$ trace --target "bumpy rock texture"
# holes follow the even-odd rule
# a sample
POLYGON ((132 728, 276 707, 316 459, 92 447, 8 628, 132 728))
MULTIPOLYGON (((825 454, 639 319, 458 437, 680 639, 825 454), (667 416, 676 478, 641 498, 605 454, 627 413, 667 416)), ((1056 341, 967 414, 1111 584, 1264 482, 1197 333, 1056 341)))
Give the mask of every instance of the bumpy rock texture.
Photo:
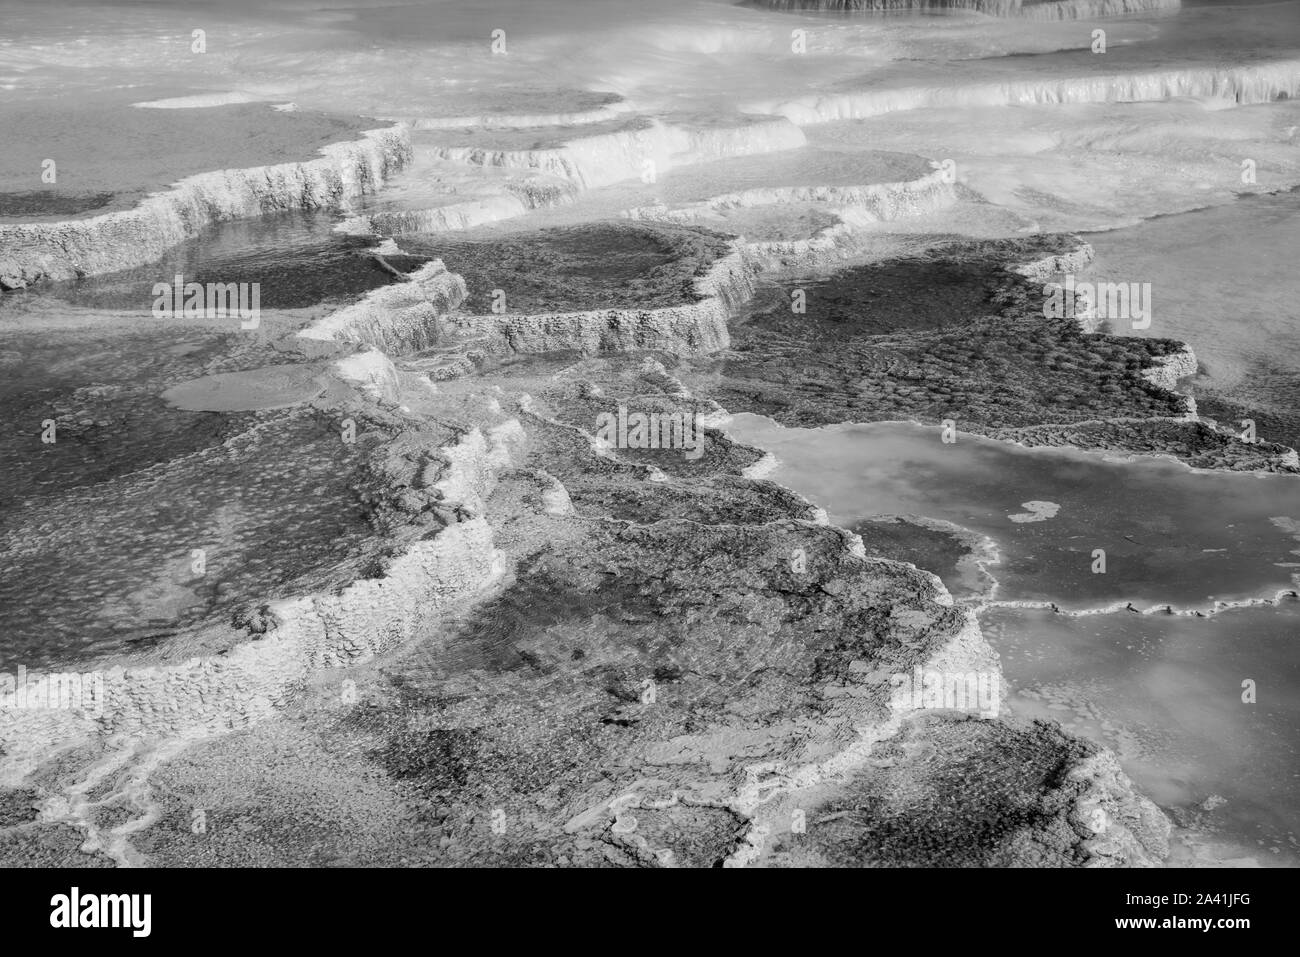
POLYGON ((198 234, 202 228, 218 221, 295 209, 340 208, 345 202, 377 190, 391 174, 405 164, 411 156, 409 128, 400 125, 389 129, 369 131, 362 140, 325 146, 322 158, 271 166, 225 170, 186 177, 170 189, 152 195, 132 209, 60 223, 0 224, 0 288, 18 288, 44 278, 59 280, 120 270, 156 260, 164 250, 198 234))
POLYGON ((1240 67, 1204 67, 1101 76, 1014 80, 1003 83, 973 83, 959 87, 915 87, 844 93, 811 94, 790 99, 750 104, 752 112, 784 116, 800 126, 850 119, 859 119, 910 109, 1108 102, 1143 102, 1185 96, 1224 98, 1240 104, 1265 103, 1296 96, 1300 89, 1300 61, 1287 60, 1240 67))
MULTIPOLYGON (((882 556, 786 489, 745 475, 762 457, 709 426, 720 406, 763 409, 731 384, 753 338, 728 350, 728 320, 752 293, 756 269, 736 242, 669 225, 664 235, 695 256, 679 299, 632 321, 595 310, 554 318, 455 312, 473 296, 438 263, 286 339, 280 348, 324 365, 326 382, 317 411, 365 422, 363 505, 391 547, 338 587, 267 601, 236 618, 101 665, 108 695, 102 716, 54 711, 9 714, 1 728, 9 802, 21 813, 0 834, 13 861, 70 860, 70 826, 99 861, 168 864, 470 864, 672 866, 912 863, 1103 865, 1153 863, 1167 852, 1167 824, 1106 756, 1051 727, 956 711, 915 710, 892 696, 891 676, 925 669, 996 676, 998 666, 973 617, 932 574, 882 556), (703 430, 703 449, 605 447, 595 440, 600 420, 621 410, 691 417, 703 430), (479 347, 468 367, 439 361, 469 331, 479 347)), ((829 383, 863 331, 933 352, 936 314, 798 319, 816 330, 784 329, 783 376, 817 360, 829 383)), ((1135 364, 1133 391, 1176 406, 1135 364)), ((982 291, 1015 308, 1011 270, 982 291)), ((1024 264, 1045 251, 1016 246, 1003 259, 1024 264)), ((881 365, 856 367, 853 380, 893 374, 881 365)), ((993 407, 989 422, 1014 419, 1015 402, 993 407)), ((956 287, 975 282, 951 256, 956 287)), ((1061 328, 1048 341, 1072 342, 1083 333, 1061 328)))

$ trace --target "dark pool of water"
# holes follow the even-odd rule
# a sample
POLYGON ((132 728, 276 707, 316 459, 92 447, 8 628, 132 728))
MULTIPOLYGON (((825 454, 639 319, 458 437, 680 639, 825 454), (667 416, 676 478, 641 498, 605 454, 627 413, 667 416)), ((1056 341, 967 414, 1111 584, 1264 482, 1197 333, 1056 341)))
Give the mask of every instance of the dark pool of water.
MULTIPOLYGON (((160 261, 114 273, 40 287, 39 294, 54 297, 82 307, 149 312, 155 299, 151 290, 156 282, 172 283, 175 275, 182 274, 186 282, 213 283, 260 283, 260 308, 304 308, 326 301, 344 301, 358 298, 366 292, 396 280, 366 252, 376 244, 372 239, 331 232, 338 218, 328 213, 296 212, 217 224, 195 238, 170 249, 160 261)), ((406 271, 425 261, 419 257, 385 256, 395 268, 406 271)))

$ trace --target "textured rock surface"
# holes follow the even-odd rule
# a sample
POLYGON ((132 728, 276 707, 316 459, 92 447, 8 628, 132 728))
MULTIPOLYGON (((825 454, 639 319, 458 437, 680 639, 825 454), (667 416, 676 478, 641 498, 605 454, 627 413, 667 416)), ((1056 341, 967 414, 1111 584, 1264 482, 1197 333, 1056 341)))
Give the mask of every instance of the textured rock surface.
POLYGON ((612 130, 603 133, 589 127, 564 145, 531 145, 529 149, 495 146, 433 146, 432 153, 442 160, 505 169, 525 169, 547 173, 588 189, 646 175, 646 160, 654 162, 653 175, 665 174, 672 166, 701 162, 733 155, 795 148, 805 144, 804 134, 786 120, 754 117, 738 125, 699 126, 631 119, 611 121, 612 130))
POLYGON ((374 191, 410 158, 409 129, 401 126, 368 132, 362 140, 325 146, 322 157, 302 162, 198 174, 184 179, 169 190, 153 194, 132 209, 67 222, 0 225, 0 282, 12 287, 42 278, 63 279, 109 272, 151 262, 166 249, 198 234, 203 227, 217 221, 294 209, 339 208, 344 202, 374 191))
POLYGON ((439 330, 437 317, 460 306, 466 296, 465 283, 459 275, 448 272, 440 260, 433 260, 412 273, 406 281, 375 290, 358 303, 336 311, 298 333, 301 339, 329 342, 343 341, 368 344, 392 354, 415 352, 439 344, 439 330))
POLYGON ((707 392, 725 408, 759 412, 786 424, 802 426, 904 419, 936 424, 951 419, 958 429, 1030 444, 1066 445, 1175 456, 1195 466, 1284 471, 1292 468, 1289 448, 1244 442, 1237 435, 1197 421, 1194 400, 1172 389, 1180 380, 1197 372, 1195 358, 1183 343, 1085 332, 1077 319, 1044 320, 1043 304, 1053 273, 1085 269, 1092 250, 1075 237, 1045 236, 1032 239, 947 243, 908 257, 844 270, 827 279, 814 275, 760 288, 744 322, 733 324, 731 347, 710 363, 695 363, 683 379, 694 390, 707 392), (794 311, 792 295, 802 291, 804 312, 794 311))
MULTIPOLYGON (((1169 825, 1107 755, 1049 724, 1018 721, 998 709, 899 699, 894 679, 934 671, 988 686, 1001 672, 970 608, 987 590, 991 539, 912 516, 836 528, 820 508, 768 480, 774 459, 719 432, 724 412, 763 411, 793 425, 915 417, 1013 441, 1177 456, 1201 467, 1296 470, 1295 451, 1242 439, 1200 417, 1184 387, 1197 364, 1185 346, 1042 317, 1045 289, 1062 272, 1087 272, 1090 247, 1038 229, 1146 212, 1143 192, 1223 197, 1236 186, 1238 152, 1257 154, 1261 190, 1291 172, 1276 130, 1243 109, 1225 139, 1184 137, 1197 103, 1147 111, 1112 104, 1179 98, 1258 104, 1297 93, 1297 61, 1252 57, 1236 68, 1164 55, 1130 73, 1146 25, 1119 28, 1112 57, 1092 58, 1084 30, 1063 47, 963 16, 942 26, 944 56, 936 63, 915 29, 744 13, 737 31, 721 6, 680 27, 658 13, 626 50, 591 4, 584 60, 594 84, 646 80, 630 98, 540 85, 520 92, 498 73, 439 96, 444 63, 371 49, 303 96, 402 103, 401 125, 308 163, 197 176, 130 213, 0 231, 0 288, 143 262, 214 220, 304 206, 348 213, 341 231, 386 238, 363 265, 427 264, 376 292, 293 273, 304 299, 278 303, 254 343, 196 328, 108 338, 121 313, 46 352, 33 334, 0 352, 15 389, 16 430, 0 438, 0 499, 21 517, 3 530, 0 606, 34 647, 106 679, 102 713, 23 710, 0 713, 0 858, 14 863, 737 866, 757 864, 1147 866, 1165 857, 1169 825), (941 140, 962 171, 901 151, 928 136, 925 116, 843 124, 896 111, 1095 103, 1063 132, 1027 108, 986 136, 951 125, 941 140), (628 414, 669 422, 661 443, 610 441, 607 424, 628 414), (86 658, 68 605, 94 609, 117 629, 86 658), (219 544, 220 575, 195 582, 181 558, 208 538, 219 544), (262 370, 276 380, 228 405, 204 400, 262 370), (812 55, 786 63, 787 27, 815 24, 812 55), (1116 199, 1070 192, 1119 169, 1116 199), (408 172, 385 197, 351 206, 401 165, 408 172), (1147 137, 1172 145, 1185 164, 1152 164, 1147 137), (316 305, 338 293, 352 303, 322 318, 316 305), (674 447, 674 420, 703 441, 674 447), (47 412, 61 441, 37 447, 47 412), (193 409, 165 404, 189 387, 193 409), (531 211, 538 227, 501 222, 531 211)), ((1169 7, 1163 0, 770 1, 769 10, 961 9, 1047 21, 1169 7)), ((284 82, 284 51, 242 47, 239 62, 263 90, 284 82)), ((148 107, 197 107, 245 99, 238 91, 150 101, 148 107)), ((60 198, 59 217, 94 213, 101 198, 90 188, 60 198)), ((330 257, 295 249, 299 269, 349 273, 330 257)), ((1028 519, 1059 508, 1027 495, 1028 519)))
POLYGON ((546 318, 448 314, 463 289, 438 263, 285 341, 312 356, 338 350, 321 408, 385 424, 367 451, 366 509, 395 545, 341 587, 264 602, 227 626, 213 625, 124 659, 100 662, 107 696, 102 715, 60 711, 7 712, 0 727, 7 801, 39 809, 35 820, 0 829, 15 862, 66 857, 69 826, 83 834, 85 853, 114 863, 317 864, 321 863, 708 866, 837 863, 1151 864, 1166 854, 1167 824, 1107 757, 1054 729, 958 707, 941 713, 896 700, 890 677, 919 669, 996 677, 999 666, 972 616, 929 571, 867 553, 863 540, 788 491, 752 476, 762 457, 710 427, 721 389, 699 386, 727 343, 727 320, 752 293, 756 270, 739 244, 723 244, 721 257, 699 263, 688 303, 631 320, 589 312, 546 318), (594 440, 602 417, 621 409, 694 417, 704 436, 699 456, 680 448, 608 448, 594 440), (402 356, 469 331, 507 346, 508 360, 431 384, 424 355, 402 356), (208 817, 204 834, 189 826, 196 808, 208 817), (102 776, 106 786, 88 801, 85 784, 102 776))
POLYGON ((1171 11, 1179 9, 1182 0, 748 0, 749 5, 787 11, 858 12, 966 10, 993 16, 1037 20, 1070 20, 1156 11, 1171 11))
POLYGON ((932 108, 1109 102, 1137 102, 1166 99, 1176 96, 1220 96, 1241 104, 1266 103, 1300 93, 1300 62, 1293 60, 1240 67, 1175 69, 1138 74, 1018 80, 1001 83, 974 83, 959 87, 918 87, 808 96, 751 104, 752 112, 784 116, 800 126, 850 119, 860 119, 902 110, 932 108))
POLYGON ((702 355, 718 351, 729 344, 727 320, 732 307, 750 298, 757 269, 748 259, 744 247, 737 244, 693 281, 689 295, 695 302, 655 309, 617 309, 537 315, 451 316, 447 321, 457 333, 481 341, 489 349, 519 353, 574 351, 589 355, 614 352, 655 351, 679 355, 702 355))
POLYGON ((894 866, 969 867, 1028 866, 1148 866, 1159 863, 1167 852, 1170 824, 1152 805, 1134 796, 1113 758, 1045 723, 1023 725, 933 716, 919 719, 875 751, 866 767, 835 787, 825 789, 805 810, 806 833, 783 835, 772 844, 771 863, 776 866, 894 866))
POLYGON ((851 257, 856 244, 854 225, 888 221, 933 212, 953 203, 955 191, 940 170, 910 180, 857 186, 785 187, 764 187, 716 196, 702 202, 670 207, 666 205, 639 207, 623 212, 631 220, 696 223, 723 231, 741 231, 725 215, 731 211, 781 207, 788 217, 790 208, 805 204, 836 211, 832 222, 809 237, 797 239, 758 239, 751 236, 745 251, 766 269, 800 269, 810 271, 851 257))

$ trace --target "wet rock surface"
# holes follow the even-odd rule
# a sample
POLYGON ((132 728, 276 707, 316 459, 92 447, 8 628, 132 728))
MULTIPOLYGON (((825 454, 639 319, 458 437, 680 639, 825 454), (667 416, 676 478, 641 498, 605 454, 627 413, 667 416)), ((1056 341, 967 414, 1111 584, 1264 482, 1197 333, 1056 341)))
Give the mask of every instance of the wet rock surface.
POLYGON ((523 314, 620 308, 645 309, 676 305, 691 298, 691 282, 696 275, 729 249, 725 238, 700 229, 662 227, 648 228, 617 224, 596 224, 507 237, 493 242, 474 242, 451 236, 404 239, 403 246, 411 251, 441 258, 450 270, 464 276, 469 292, 463 311, 478 314, 501 312, 523 314), (494 309, 494 298, 501 304, 494 309))
POLYGON ((1054 867, 1152 863, 1167 853, 1169 825, 1157 811, 1108 795, 1087 795, 1088 779, 1070 773, 1083 762, 1098 759, 1099 748, 1070 737, 1046 722, 1018 725, 934 717, 919 720, 874 751, 868 766, 804 811, 805 833, 784 836, 772 849, 773 866, 980 867, 1033 866, 1054 867), (1124 836, 1109 844, 1095 840, 1094 823, 1113 813, 1124 821, 1124 836), (1086 801, 1089 813, 1080 814, 1080 798, 1086 801))
POLYGON ((710 393, 725 409, 763 413, 784 424, 803 427, 844 422, 911 420, 932 424, 951 421, 957 429, 1034 445, 1063 445, 1175 456, 1197 467, 1276 470, 1293 469, 1284 445, 1246 443, 1232 432, 1189 420, 1190 399, 1170 389, 1178 379, 1163 373, 1164 363, 1183 363, 1184 345, 1173 340, 1141 339, 1085 331, 1078 320, 1043 318, 1044 284, 1059 259, 1080 245, 1076 238, 1062 236, 938 246, 916 257, 848 269, 829 278, 793 279, 760 290, 744 318, 733 325, 731 349, 709 365, 697 362, 683 380, 710 393), (1043 264, 1026 276, 1026 263, 1043 264))

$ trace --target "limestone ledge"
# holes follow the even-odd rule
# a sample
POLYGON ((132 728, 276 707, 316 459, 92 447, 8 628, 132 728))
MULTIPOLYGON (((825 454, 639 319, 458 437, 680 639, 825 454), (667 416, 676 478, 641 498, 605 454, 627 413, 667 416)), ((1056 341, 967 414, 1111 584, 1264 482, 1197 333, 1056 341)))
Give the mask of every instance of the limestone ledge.
POLYGON ((989 82, 947 87, 917 87, 801 95, 793 98, 749 104, 746 109, 753 113, 784 116, 800 126, 883 115, 891 112, 916 109, 1113 102, 1148 102, 1188 96, 1213 98, 1241 104, 1266 103, 1300 94, 1300 60, 1291 59, 1233 67, 1212 66, 1133 73, 989 82))
POLYGON ((571 202, 577 195, 576 188, 564 189, 518 188, 497 194, 431 208, 370 213, 348 218, 336 227, 337 231, 353 235, 393 235, 412 232, 428 233, 464 230, 521 216, 530 211, 571 202))
POLYGON ((1033 281, 1045 282, 1049 290, 1057 285, 1048 281, 1053 275, 1083 272, 1095 259, 1095 251, 1092 245, 1075 236, 1076 243, 1074 248, 1061 253, 1019 264, 1011 270, 1033 281))
POLYGON ((443 452, 447 463, 434 492, 467 509, 467 517, 410 547, 391 561, 382 577, 358 580, 335 594, 317 594, 269 603, 262 611, 261 633, 236 634, 228 651, 173 664, 112 664, 98 669, 103 678, 104 704, 93 713, 53 709, 0 711, 0 746, 4 753, 0 783, 15 783, 58 749, 102 735, 195 738, 245 727, 276 713, 300 693, 314 671, 361 663, 413 637, 420 626, 449 604, 480 589, 500 573, 500 559, 489 524, 477 511, 517 452, 523 434, 516 419, 484 431, 473 427, 443 452))
POLYGON ((926 214, 951 205, 956 199, 954 188, 938 169, 915 180, 854 186, 817 186, 761 187, 720 195, 700 202, 677 207, 662 205, 637 207, 623 212, 623 218, 639 221, 655 221, 709 225, 708 217, 727 210, 802 203, 826 204, 840 214, 841 222, 823 229, 807 239, 749 242, 748 250, 764 269, 799 268, 817 268, 851 256, 855 226, 926 214))
POLYGON ((436 344, 439 338, 438 317, 460 305, 468 296, 465 280, 459 275, 448 271, 441 260, 434 259, 408 275, 407 280, 373 290, 358 302, 338 310, 310 325, 297 334, 298 345, 308 352, 315 351, 313 343, 352 342, 366 344, 392 354, 420 351, 436 344))
POLYGON ((576 138, 560 146, 538 149, 500 149, 466 146, 433 146, 427 150, 433 158, 453 163, 546 173, 588 189, 649 175, 657 177, 674 167, 735 156, 797 148, 807 143, 803 132, 783 118, 769 118, 732 127, 695 128, 654 121, 635 127, 576 138))
POLYGON ((0 288, 18 288, 41 279, 61 280, 121 270, 155 261, 169 248, 197 235, 203 228, 215 222, 298 209, 338 209, 351 200, 378 190, 392 173, 404 166, 412 156, 409 127, 401 125, 366 132, 361 140, 327 145, 317 159, 259 167, 213 171, 185 177, 168 190, 152 194, 132 209, 63 222, 0 225, 0 288))
POLYGON ((889 220, 947 205, 955 199, 954 191, 940 169, 913 180, 850 186, 806 186, 760 187, 719 195, 700 202, 673 208, 662 206, 639 207, 623 212, 625 218, 640 220, 694 221, 702 212, 803 203, 819 203, 833 206, 858 208, 871 213, 880 220, 889 220))
POLYGON ((659 351, 682 356, 707 354, 729 347, 728 321, 730 310, 753 296, 758 267, 741 242, 732 242, 729 253, 716 261, 694 284, 695 302, 659 309, 618 309, 527 315, 449 315, 440 320, 450 332, 485 338, 487 346, 498 352, 536 354, 554 351, 575 350, 587 355, 632 351, 659 351))
MULTIPOLYGON (((442 162, 515 171, 527 175, 506 184, 504 190, 453 203, 420 209, 384 211, 350 217, 337 227, 338 231, 358 235, 393 235, 408 232, 440 232, 461 230, 518 217, 530 211, 572 203, 582 191, 638 178, 656 178, 675 167, 739 156, 798 148, 807 144, 803 132, 783 118, 766 118, 733 126, 699 128, 645 120, 621 130, 578 136, 563 145, 534 149, 516 149, 469 146, 422 146, 422 151, 428 158, 442 162)), ((429 126, 420 120, 417 129, 460 128, 462 122, 455 120, 446 126, 429 126)))
MULTIPOLYGON (((1198 364, 1196 357, 1190 346, 1184 344, 1179 350, 1163 356, 1156 357, 1152 366, 1143 372, 1144 378, 1170 392, 1174 392, 1179 381, 1197 374, 1198 364)), ((1186 396, 1187 409, 1183 417, 1192 421, 1197 419, 1195 400, 1190 396, 1186 396)))
POLYGON ((962 10, 998 17, 1039 21, 1077 20, 1140 13, 1175 11, 1181 8, 1181 0, 1047 0, 1043 3, 1032 0, 750 0, 751 5, 786 11, 876 12, 962 10))
MULTIPOLYGON (((1070 816, 1079 834, 1089 834, 1080 847, 1087 856, 1087 866, 1156 866, 1167 856, 1170 825, 1162 812, 1148 799, 1138 793, 1111 753, 1103 751, 1068 768, 1065 779, 1082 784, 1070 816)), ((909 718, 927 713, 891 702, 885 719, 861 723, 862 712, 852 707, 852 698, 840 699, 853 714, 835 713, 831 723, 850 722, 858 735, 854 743, 822 763, 791 767, 764 765, 746 769, 749 777, 736 810, 748 815, 753 823, 746 839, 728 861, 726 866, 741 866, 761 861, 767 840, 774 832, 788 829, 791 808, 800 806, 799 794, 833 782, 842 782, 867 764, 876 745, 900 733, 909 718)), ((964 624, 930 655, 921 670, 943 673, 993 673, 1002 681, 998 655, 984 640, 973 610, 966 611, 964 624)), ((952 601, 943 585, 934 578, 946 604, 952 601)), ((917 576, 934 577, 929 572, 916 570, 917 576)))

